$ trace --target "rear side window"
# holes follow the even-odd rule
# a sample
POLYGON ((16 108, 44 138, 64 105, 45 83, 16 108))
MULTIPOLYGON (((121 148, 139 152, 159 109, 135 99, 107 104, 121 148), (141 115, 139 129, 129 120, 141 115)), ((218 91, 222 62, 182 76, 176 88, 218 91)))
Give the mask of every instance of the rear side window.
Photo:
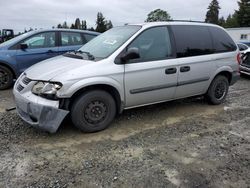
POLYGON ((235 51, 237 48, 234 42, 230 36, 223 30, 219 28, 215 27, 209 27, 209 29, 213 38, 213 41, 215 53, 219 53, 235 51))
POLYGON ((62 46, 66 46, 79 45, 83 45, 83 41, 80 33, 70 32, 61 32, 61 42, 62 46))
POLYGON ((209 32, 208 27, 204 26, 199 26, 191 25, 193 26, 187 25, 177 25, 175 26, 171 26, 173 32, 175 37, 177 58, 195 56, 204 55, 213 53, 213 45, 211 36, 209 32))
POLYGON ((86 34, 84 34, 84 35, 84 36, 87 42, 88 42, 97 36, 94 35, 86 34))

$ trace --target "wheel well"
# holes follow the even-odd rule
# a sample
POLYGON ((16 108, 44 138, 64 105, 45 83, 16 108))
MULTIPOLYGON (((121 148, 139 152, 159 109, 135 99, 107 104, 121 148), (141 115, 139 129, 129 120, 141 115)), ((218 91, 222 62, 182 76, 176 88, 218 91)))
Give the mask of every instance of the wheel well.
POLYGON ((9 69, 12 73, 13 74, 13 78, 16 79, 16 75, 14 70, 12 69, 14 68, 12 68, 8 65, 1 62, 0 61, 0 65, 5 67, 9 69))
POLYGON ((64 101, 63 103, 64 108, 70 109, 72 105, 76 98, 83 94, 84 92, 94 90, 103 90, 109 93, 114 99, 116 104, 118 114, 119 113, 122 111, 122 104, 120 95, 116 88, 115 88, 112 86, 103 84, 99 84, 97 85, 93 85, 85 87, 79 90, 70 98, 68 102, 64 101))
POLYGON ((227 71, 222 71, 224 72, 219 72, 221 73, 217 74, 218 77, 218 75, 222 75, 226 77, 228 79, 229 85, 231 83, 232 79, 232 73, 231 73, 227 71))

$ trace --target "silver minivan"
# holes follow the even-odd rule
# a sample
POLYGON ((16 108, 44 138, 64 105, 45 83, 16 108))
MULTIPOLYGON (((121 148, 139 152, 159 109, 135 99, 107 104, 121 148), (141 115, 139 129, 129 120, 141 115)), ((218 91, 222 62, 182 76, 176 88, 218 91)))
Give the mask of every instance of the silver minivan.
POLYGON ((56 132, 65 117, 69 115, 74 125, 85 132, 95 132, 105 129, 112 121, 116 115, 127 109, 188 97, 193 96, 204 95, 211 104, 222 104, 227 96, 229 86, 235 83, 239 77, 240 53, 235 43, 223 28, 211 24, 187 22, 158 22, 156 23, 146 23, 116 27, 100 35, 86 44, 77 51, 68 53, 39 63, 25 71, 17 80, 14 87, 14 94, 18 113, 23 120, 36 127, 52 133, 56 132))

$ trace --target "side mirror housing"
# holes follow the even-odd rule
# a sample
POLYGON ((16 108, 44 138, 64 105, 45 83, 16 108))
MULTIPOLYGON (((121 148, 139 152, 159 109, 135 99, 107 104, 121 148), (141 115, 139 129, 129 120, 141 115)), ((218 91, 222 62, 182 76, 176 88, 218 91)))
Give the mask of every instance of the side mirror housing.
POLYGON ((123 62, 127 62, 129 60, 136 59, 140 58, 139 51, 139 49, 134 47, 133 48, 129 48, 125 54, 121 57, 121 61, 123 62))
POLYGON ((20 49, 22 50, 26 50, 28 47, 28 45, 24 43, 20 44, 20 49))

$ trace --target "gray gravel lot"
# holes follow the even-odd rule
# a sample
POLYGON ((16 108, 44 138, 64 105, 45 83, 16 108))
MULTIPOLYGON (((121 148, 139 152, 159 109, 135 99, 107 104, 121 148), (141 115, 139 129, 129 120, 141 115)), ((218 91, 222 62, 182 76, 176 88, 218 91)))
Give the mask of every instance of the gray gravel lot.
POLYGON ((13 107, 13 101, 11 97, 11 91, 0 91, 0 187, 107 187, 219 187, 250 187, 250 78, 243 78, 231 88, 226 103, 218 106, 210 106, 201 98, 185 99, 126 111, 116 119, 114 123, 106 130, 98 133, 90 134, 84 134, 74 128, 67 119, 63 124, 58 133, 52 135, 35 129, 22 122, 15 112, 4 112, 5 107, 13 107))

